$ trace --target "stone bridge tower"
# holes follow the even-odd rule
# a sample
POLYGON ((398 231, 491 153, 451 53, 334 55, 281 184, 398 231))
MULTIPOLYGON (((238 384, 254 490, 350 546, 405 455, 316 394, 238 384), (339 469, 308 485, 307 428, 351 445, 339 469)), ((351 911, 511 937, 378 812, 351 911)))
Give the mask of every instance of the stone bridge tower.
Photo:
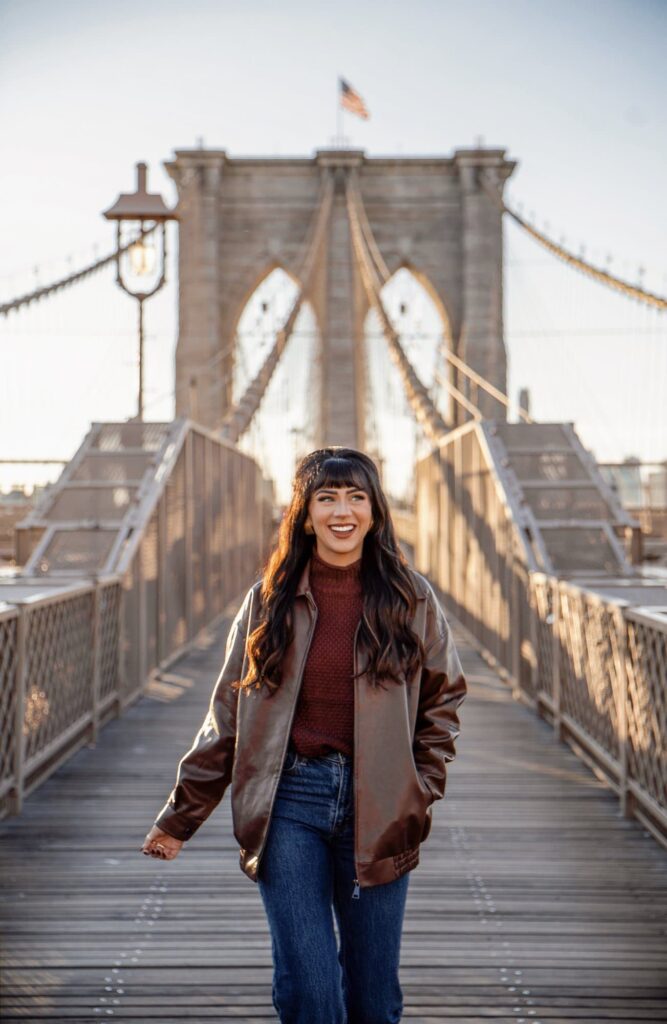
MULTIPOLYGON (((265 276, 279 266, 296 279, 325 173, 334 175, 335 191, 328 234, 306 298, 314 309, 320 334, 321 400, 318 444, 344 444, 364 448, 365 363, 361 336, 368 305, 355 261, 345 201, 345 176, 355 172, 369 223, 390 273, 407 266, 428 290, 439 310, 450 349, 502 390, 506 391, 506 353, 503 335, 502 288, 502 213, 480 184, 480 171, 491 175, 500 190, 516 165, 499 149, 457 149, 452 157, 367 157, 362 150, 321 149, 311 158, 230 158, 224 150, 178 150, 166 167, 178 187, 180 227, 179 268, 179 335, 176 356, 177 415, 184 414, 215 430, 230 405, 236 328, 247 301, 265 276), (192 381, 192 370, 205 363, 211 368, 192 381)), ((505 407, 481 390, 472 395, 486 417, 505 418, 505 407)), ((453 424, 464 418, 453 404, 448 421, 453 424)), ((470 393, 464 380, 452 372, 452 381, 466 393, 470 393)))

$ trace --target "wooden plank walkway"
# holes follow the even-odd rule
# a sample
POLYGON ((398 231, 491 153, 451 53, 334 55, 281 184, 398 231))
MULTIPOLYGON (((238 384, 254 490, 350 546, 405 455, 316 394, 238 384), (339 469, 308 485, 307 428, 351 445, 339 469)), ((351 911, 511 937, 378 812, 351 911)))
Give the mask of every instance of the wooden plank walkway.
MULTIPOLYGON (((462 733, 445 800, 435 806, 433 828, 411 880, 404 933, 401 977, 405 996, 404 1020, 432 1023, 510 1021, 527 1023, 667 1021, 667 855, 646 832, 619 816, 616 800, 532 712, 513 702, 508 690, 454 627, 471 690, 462 710, 462 733)), ((270 940, 257 887, 240 871, 228 797, 174 863, 155 862, 138 852, 144 835, 171 788, 178 757, 188 746, 203 717, 222 656, 227 623, 180 662, 152 692, 103 730, 97 747, 83 749, 28 799, 22 817, 0 823, 3 933, 2 1020, 97 1021, 107 1016, 127 1021, 272 1021, 270 940)))

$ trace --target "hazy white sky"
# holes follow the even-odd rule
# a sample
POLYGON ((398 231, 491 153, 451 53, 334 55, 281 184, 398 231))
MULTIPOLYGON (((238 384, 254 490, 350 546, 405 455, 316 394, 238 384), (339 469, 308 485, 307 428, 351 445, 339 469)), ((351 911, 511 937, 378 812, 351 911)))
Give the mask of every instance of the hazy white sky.
MULTIPOLYGON (((0 129, 5 151, 0 166, 0 300, 59 276, 113 247, 113 228, 100 216, 120 192, 134 188, 134 162, 149 163, 149 185, 173 203, 176 192, 161 163, 202 136, 206 146, 226 148, 231 155, 307 155, 330 142, 336 126, 336 79, 341 73, 360 91, 373 115, 367 123, 345 116, 351 142, 371 154, 448 154, 482 136, 485 144, 503 146, 519 164, 506 194, 576 250, 585 243, 587 255, 635 281, 642 265, 644 286, 667 293, 666 201, 667 147, 667 4, 662 0, 448 0, 303 2, 122 0, 109 4, 77 0, 0 0, 0 129)), ((584 442, 602 460, 634 455, 667 459, 667 319, 581 279, 507 224, 505 308, 512 398, 523 384, 531 388, 533 414, 540 419, 574 420, 584 442)), ((0 457, 70 457, 93 420, 124 419, 134 412, 136 387, 135 308, 107 272, 39 306, 1 321, 0 457)), ((173 266, 170 286, 147 307, 147 418, 172 418, 176 301, 173 266)), ((0 487, 29 476, 18 468, 0 472, 0 487)))

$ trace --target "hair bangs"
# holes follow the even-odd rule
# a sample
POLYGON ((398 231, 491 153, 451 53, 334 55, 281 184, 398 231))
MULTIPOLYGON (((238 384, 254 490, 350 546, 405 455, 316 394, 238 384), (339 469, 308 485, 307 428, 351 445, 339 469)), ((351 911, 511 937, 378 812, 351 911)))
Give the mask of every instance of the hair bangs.
POLYGON ((363 469, 356 460, 349 459, 343 456, 331 456, 320 465, 313 479, 310 489, 310 494, 324 487, 353 487, 364 491, 370 496, 372 489, 366 474, 363 469))

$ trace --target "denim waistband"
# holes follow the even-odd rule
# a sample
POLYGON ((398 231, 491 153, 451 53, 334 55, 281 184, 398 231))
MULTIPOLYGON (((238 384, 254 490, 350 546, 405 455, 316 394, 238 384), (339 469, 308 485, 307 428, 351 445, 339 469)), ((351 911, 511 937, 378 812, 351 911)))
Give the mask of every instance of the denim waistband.
POLYGON ((340 751, 331 751, 327 753, 313 757, 307 757, 303 755, 299 755, 300 760, 313 761, 324 761, 343 764, 352 764, 353 757, 340 751))

